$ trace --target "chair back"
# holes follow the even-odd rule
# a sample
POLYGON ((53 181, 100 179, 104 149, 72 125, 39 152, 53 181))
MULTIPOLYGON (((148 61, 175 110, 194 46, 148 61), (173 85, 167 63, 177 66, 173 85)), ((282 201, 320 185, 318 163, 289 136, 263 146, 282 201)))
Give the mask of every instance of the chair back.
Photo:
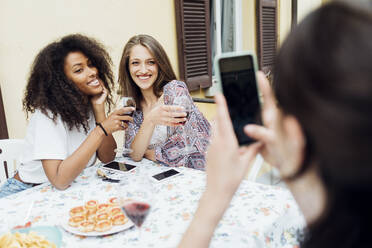
POLYGON ((255 182, 259 173, 260 170, 264 162, 263 157, 259 154, 257 154, 256 158, 249 172, 247 177, 245 178, 249 181, 251 181, 255 182))
POLYGON ((6 181, 6 179, 14 176, 14 173, 18 167, 19 159, 25 148, 25 143, 24 139, 1 139, 0 142, 0 184, 1 184, 6 181))

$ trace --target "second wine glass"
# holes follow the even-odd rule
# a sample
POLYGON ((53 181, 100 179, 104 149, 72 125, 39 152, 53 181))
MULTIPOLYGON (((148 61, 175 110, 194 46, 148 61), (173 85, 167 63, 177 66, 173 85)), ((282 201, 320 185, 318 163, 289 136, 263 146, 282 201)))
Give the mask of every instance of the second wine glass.
MULTIPOLYGON (((134 107, 136 110, 136 103, 134 98, 132 97, 126 96, 128 97, 121 97, 120 101, 119 102, 119 107, 134 107)), ((124 146, 125 147, 118 148, 114 151, 117 153, 117 157, 125 157, 129 156, 130 152, 131 154, 133 150, 124 146)), ((134 113, 134 111, 130 111, 132 112, 127 112, 123 114, 126 115, 133 117, 134 113)), ((127 121, 122 121, 125 122, 127 121)))
MULTIPOLYGON (((189 130, 185 126, 186 121, 180 124, 184 125, 182 127, 182 135, 184 140, 185 146, 183 151, 184 159, 184 164, 187 164, 189 155, 192 151, 193 144, 192 139, 192 135, 189 135, 189 130)), ((180 95, 182 96, 176 96, 173 102, 174 105, 181 106, 183 107, 185 112, 186 112, 186 119, 188 120, 191 116, 192 104, 190 103, 190 99, 186 96, 184 95, 180 95)))

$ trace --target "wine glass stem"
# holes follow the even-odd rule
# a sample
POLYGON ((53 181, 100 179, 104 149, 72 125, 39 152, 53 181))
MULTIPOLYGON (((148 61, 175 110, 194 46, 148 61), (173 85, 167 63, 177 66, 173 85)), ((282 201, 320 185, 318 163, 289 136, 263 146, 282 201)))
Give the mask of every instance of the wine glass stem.
POLYGON ((189 146, 187 140, 187 135, 185 129, 185 128, 183 125, 183 129, 182 133, 184 138, 185 145, 183 155, 184 153, 184 166, 186 166, 188 160, 189 150, 189 146))
MULTIPOLYGON (((137 227, 138 231, 138 236, 139 244, 143 244, 144 245, 145 244, 142 236, 142 227, 137 227)), ((142 245, 141 246, 142 248, 142 245)))

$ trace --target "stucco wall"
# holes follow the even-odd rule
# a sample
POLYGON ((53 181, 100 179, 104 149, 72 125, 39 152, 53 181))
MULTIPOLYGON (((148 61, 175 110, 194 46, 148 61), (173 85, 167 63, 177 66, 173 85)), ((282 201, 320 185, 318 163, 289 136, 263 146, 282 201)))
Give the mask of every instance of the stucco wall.
MULTIPOLYGON (((174 5, 174 0, 156 0, 152 1, 146 0, 78 0, 0 0, 0 82, 3 98, 9 134, 10 138, 21 138, 25 136, 27 122, 22 107, 22 97, 31 63, 39 50, 51 41, 70 33, 81 33, 98 38, 107 48, 112 57, 115 66, 114 71, 117 75, 117 66, 120 60, 122 49, 126 41, 135 34, 144 33, 152 35, 162 43, 168 54, 176 72, 178 73, 177 50, 174 5)), ((242 7, 243 49, 256 50, 256 12, 255 0, 242 0, 242 7)), ((291 17, 291 8, 289 0, 278 0, 279 42, 283 41, 290 29, 291 17)), ((298 14, 299 20, 310 11, 321 4, 323 0, 298 0, 298 14)), ((213 119, 215 112, 215 104, 198 104, 203 113, 205 113, 208 119, 213 119)), ((204 97, 203 91, 192 92, 192 96, 204 97)), ((116 138, 121 140, 121 136, 117 133, 116 138)))
POLYGON ((106 46, 115 64, 114 71, 117 75, 117 66, 120 60, 122 49, 126 41, 135 34, 144 33, 152 35, 162 43, 169 56, 174 69, 178 71, 175 18, 174 11, 174 0, 158 0, 154 1, 144 0, 78 0, 0 0, 0 80, 9 134, 10 138, 23 138, 26 131, 26 120, 21 103, 25 86, 31 63, 40 49, 53 40, 70 33, 82 33, 97 38, 106 46))

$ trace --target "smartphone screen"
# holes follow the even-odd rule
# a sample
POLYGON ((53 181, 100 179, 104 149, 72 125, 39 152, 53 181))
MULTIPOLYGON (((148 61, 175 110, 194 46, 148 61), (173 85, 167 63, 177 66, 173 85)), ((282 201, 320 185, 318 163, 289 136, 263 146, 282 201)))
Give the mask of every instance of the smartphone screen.
POLYGON ((159 181, 162 180, 171 176, 173 176, 180 173, 180 172, 177 171, 173 169, 171 169, 166 171, 165 171, 161 173, 157 174, 153 176, 151 176, 159 181))
POLYGON ((120 162, 113 161, 103 166, 104 168, 108 168, 112 169, 127 172, 125 171, 129 171, 135 168, 137 166, 133 165, 120 162))
POLYGON ((246 135, 243 130, 244 126, 250 123, 261 124, 261 113, 255 72, 253 57, 252 55, 236 55, 238 56, 222 57, 218 60, 218 64, 222 88, 226 100, 236 136, 240 145, 250 144, 255 141, 246 135))

